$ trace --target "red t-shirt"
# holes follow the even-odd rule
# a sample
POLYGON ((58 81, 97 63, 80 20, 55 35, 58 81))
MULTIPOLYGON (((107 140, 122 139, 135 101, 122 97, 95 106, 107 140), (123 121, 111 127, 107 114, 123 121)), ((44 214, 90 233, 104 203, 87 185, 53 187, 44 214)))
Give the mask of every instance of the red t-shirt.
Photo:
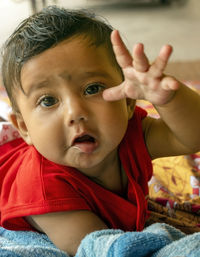
POLYGON ((97 184, 76 169, 70 167, 59 165, 49 161, 39 154, 35 148, 26 144, 22 139, 17 139, 1 146, 0 147, 0 189, 1 187, 0 202, 1 226, 8 229, 15 230, 35 230, 24 218, 26 216, 55 212, 73 210, 87 210, 91 211, 97 215, 106 223, 109 228, 121 229, 125 231, 142 230, 147 216, 147 203, 145 198, 148 194, 148 181, 152 175, 152 169, 151 160, 146 148, 143 136, 141 121, 146 115, 146 111, 136 107, 134 115, 130 121, 125 135, 119 146, 119 153, 121 162, 128 178, 128 189, 126 199, 108 190, 97 184))

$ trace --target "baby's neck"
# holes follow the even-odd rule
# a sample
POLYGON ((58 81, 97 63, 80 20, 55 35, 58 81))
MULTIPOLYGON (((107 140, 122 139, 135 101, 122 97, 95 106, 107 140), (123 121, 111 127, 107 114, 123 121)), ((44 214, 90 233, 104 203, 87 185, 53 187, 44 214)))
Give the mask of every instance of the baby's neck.
POLYGON ((115 170, 113 175, 109 174, 104 180, 100 180, 97 178, 92 178, 93 181, 112 192, 124 197, 126 197, 127 189, 127 185, 128 179, 125 172, 123 168, 119 170, 117 169, 115 170))
POLYGON ((91 173, 91 174, 95 174, 95 176, 89 176, 90 179, 94 181, 94 182, 111 191, 119 195, 121 195, 125 196, 125 194, 127 190, 127 182, 128 180, 125 172, 122 166, 121 165, 117 152, 113 155, 111 160, 105 164, 100 167, 91 173))

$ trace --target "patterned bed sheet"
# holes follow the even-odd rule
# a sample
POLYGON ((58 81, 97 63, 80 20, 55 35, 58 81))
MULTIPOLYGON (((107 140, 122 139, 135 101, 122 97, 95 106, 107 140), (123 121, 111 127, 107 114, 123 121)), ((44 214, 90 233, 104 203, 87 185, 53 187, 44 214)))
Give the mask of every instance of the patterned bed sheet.
MULTIPOLYGON (((153 161, 153 176, 149 183, 149 201, 148 205, 151 212, 149 220, 147 224, 158 222, 164 222, 174 226, 189 234, 195 232, 200 231, 200 152, 195 154, 189 155, 170 157, 157 159, 153 161)), ((138 104, 143 108, 147 110, 149 115, 156 118, 159 117, 156 111, 151 104, 145 101, 139 101, 138 104)), ((183 82, 193 89, 200 93, 200 81, 186 81, 183 82)))
MULTIPOLYGON (((200 231, 200 152, 192 155, 170 157, 157 159, 153 161, 153 176, 149 183, 149 202, 148 204, 150 212, 150 217, 147 223, 148 225, 157 222, 164 222, 172 225, 187 233, 191 233, 196 231, 200 231)), ((20 136, 12 126, 8 123, 0 122, 0 144, 18 137, 20 136)), ((5 91, 0 86, 0 117, 5 120, 7 120, 10 109, 10 105, 5 91)), ((153 117, 158 117, 158 114, 151 104, 145 101, 138 101, 138 105, 147 110, 148 114, 153 117)), ((200 93, 200 81, 185 81, 184 83, 196 90, 200 93)))

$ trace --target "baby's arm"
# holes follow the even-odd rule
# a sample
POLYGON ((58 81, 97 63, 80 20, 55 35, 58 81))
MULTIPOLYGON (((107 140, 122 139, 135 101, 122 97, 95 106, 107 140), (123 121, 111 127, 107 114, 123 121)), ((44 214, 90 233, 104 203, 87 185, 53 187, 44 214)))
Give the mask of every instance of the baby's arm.
POLYGON ((78 211, 71 211, 50 213, 41 215, 37 215, 31 216, 26 218, 29 223, 39 231, 45 233, 54 244, 60 249, 66 252, 69 256, 74 256, 82 239, 88 234, 94 231, 108 228, 101 219, 91 212, 86 210, 82 210, 78 211))
POLYGON ((121 85, 104 91, 103 96, 105 100, 117 100, 125 97, 135 99, 142 99, 150 101, 155 107, 159 113, 161 118, 157 120, 148 117, 144 119, 143 126, 147 147, 152 158, 156 158, 165 156, 185 154, 195 152, 200 150, 200 96, 196 93, 175 79, 163 74, 165 68, 172 51, 172 47, 167 45, 162 48, 158 56, 152 65, 150 65, 144 51, 142 44, 137 44, 133 50, 133 56, 131 56, 121 39, 118 32, 114 31, 111 36, 113 47, 117 60, 123 71, 125 78, 121 85))

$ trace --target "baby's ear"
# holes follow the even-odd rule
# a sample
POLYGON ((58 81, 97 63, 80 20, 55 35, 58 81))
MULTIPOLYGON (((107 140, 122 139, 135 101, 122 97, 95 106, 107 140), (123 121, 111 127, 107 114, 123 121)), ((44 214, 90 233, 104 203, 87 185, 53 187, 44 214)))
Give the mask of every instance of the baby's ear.
POLYGON ((135 106, 136 102, 135 100, 128 98, 125 100, 127 101, 127 105, 128 117, 129 121, 131 119, 134 113, 135 106))
POLYGON ((9 119, 14 127, 18 130, 21 136, 27 144, 31 145, 32 143, 30 136, 28 132, 28 130, 21 114, 17 112, 13 112, 9 115, 9 119))

